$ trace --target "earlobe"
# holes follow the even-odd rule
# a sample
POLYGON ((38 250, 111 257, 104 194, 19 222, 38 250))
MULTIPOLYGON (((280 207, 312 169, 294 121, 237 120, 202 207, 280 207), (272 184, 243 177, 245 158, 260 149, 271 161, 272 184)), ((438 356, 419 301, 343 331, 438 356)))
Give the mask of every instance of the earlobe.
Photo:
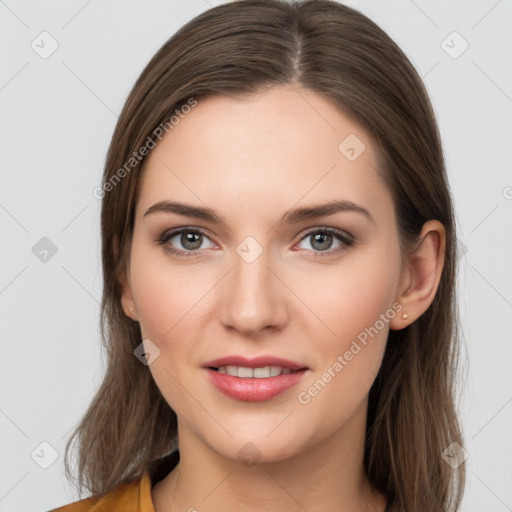
POLYGON ((123 310, 128 317, 135 321, 139 321, 138 320, 135 309, 135 304, 132 296, 131 287, 129 280, 126 276, 126 272, 123 272, 123 274, 120 278, 121 290, 121 302, 123 310))
POLYGON ((409 255, 404 274, 407 285, 396 299, 402 306, 405 313, 398 314, 390 323, 390 328, 396 330, 404 328, 422 315, 428 308, 434 299, 440 280, 444 264, 445 250, 445 233, 444 226, 438 220, 431 220, 425 223, 420 234, 420 240, 416 249, 409 255))
MULTIPOLYGON (((121 302, 124 313, 130 318, 135 321, 138 321, 131 289, 131 285, 127 269, 123 269, 122 273, 120 274, 119 281, 120 286, 121 290, 121 302)), ((119 240, 117 235, 114 235, 112 243, 113 251, 115 260, 118 260, 119 254, 119 240)))

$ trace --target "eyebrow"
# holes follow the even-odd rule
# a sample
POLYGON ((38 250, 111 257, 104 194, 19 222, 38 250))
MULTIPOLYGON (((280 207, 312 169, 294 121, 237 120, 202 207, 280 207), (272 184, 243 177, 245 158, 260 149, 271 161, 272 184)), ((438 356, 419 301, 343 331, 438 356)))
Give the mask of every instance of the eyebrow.
MULTIPOLYGON (((374 219, 368 210, 350 201, 344 200, 334 200, 327 203, 310 206, 303 206, 291 209, 283 214, 277 224, 292 224, 301 222, 307 220, 330 215, 340 212, 354 212, 363 214, 370 222, 375 223, 374 219)), ((225 224, 225 220, 213 210, 209 208, 190 205, 174 201, 159 201, 145 211, 144 216, 157 212, 170 213, 203 220, 216 224, 225 224)))

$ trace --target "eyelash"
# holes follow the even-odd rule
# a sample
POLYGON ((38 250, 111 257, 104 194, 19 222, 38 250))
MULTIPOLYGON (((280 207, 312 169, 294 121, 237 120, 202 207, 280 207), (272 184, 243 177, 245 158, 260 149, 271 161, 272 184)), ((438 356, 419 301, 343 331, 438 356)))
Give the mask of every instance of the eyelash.
MULTIPOLYGON (((309 231, 300 239, 299 243, 311 236, 315 234, 324 233, 330 234, 344 244, 334 249, 330 249, 323 251, 313 251, 314 255, 313 258, 318 258, 331 257, 337 254, 347 251, 354 243, 353 237, 338 229, 325 227, 309 231)), ((180 257, 192 257, 200 253, 202 249, 190 251, 185 251, 174 248, 167 243, 170 239, 182 233, 191 233, 203 235, 204 237, 209 238, 203 230, 195 228, 179 228, 179 229, 163 232, 156 241, 167 252, 180 257)), ((302 249, 308 251, 307 249, 302 249)))

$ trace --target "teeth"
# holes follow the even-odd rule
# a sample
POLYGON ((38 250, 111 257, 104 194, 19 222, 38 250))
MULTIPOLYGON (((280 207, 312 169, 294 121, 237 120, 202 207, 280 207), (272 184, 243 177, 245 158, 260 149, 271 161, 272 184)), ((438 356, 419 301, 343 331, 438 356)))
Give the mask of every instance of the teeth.
POLYGON ((253 368, 233 366, 218 367, 218 372, 229 375, 244 378, 267 378, 291 373, 291 369, 274 366, 269 366, 257 368, 253 368))
POLYGON ((238 367, 238 377, 245 377, 245 378, 249 377, 253 377, 253 369, 244 367, 238 367))
POLYGON ((253 376, 256 378, 267 378, 271 376, 271 371, 270 367, 266 366, 268 367, 258 368, 254 368, 253 372, 253 376))
POLYGON ((281 374, 281 368, 276 366, 271 366, 270 369, 270 376, 277 376, 281 374))
POLYGON ((227 366, 226 368, 225 366, 226 374, 234 376, 238 376, 238 368, 235 366, 227 366))

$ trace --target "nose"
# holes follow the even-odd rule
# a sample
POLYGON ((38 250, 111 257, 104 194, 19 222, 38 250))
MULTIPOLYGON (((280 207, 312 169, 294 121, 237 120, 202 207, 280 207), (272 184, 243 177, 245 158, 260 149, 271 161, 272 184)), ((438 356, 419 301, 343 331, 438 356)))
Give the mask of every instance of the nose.
POLYGON ((287 321, 287 311, 286 302, 289 296, 286 287, 278 276, 279 272, 273 269, 267 255, 268 251, 264 251, 254 262, 249 263, 237 255, 235 256, 234 267, 225 279, 225 287, 222 291, 224 296, 220 310, 220 320, 226 328, 234 329, 245 336, 254 335, 266 328, 281 329, 287 321))

